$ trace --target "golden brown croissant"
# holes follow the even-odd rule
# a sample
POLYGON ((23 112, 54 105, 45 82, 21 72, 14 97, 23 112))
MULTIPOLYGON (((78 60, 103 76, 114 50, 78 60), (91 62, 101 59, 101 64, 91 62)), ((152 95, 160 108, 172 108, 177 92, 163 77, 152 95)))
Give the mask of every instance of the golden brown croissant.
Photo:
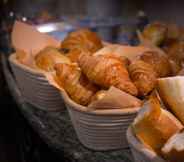
POLYGON ((58 50, 58 49, 51 47, 47 47, 45 48, 38 53, 35 57, 35 63, 37 67, 45 71, 50 72, 48 71, 53 71, 54 69, 54 65, 57 63, 70 63, 70 62, 69 58, 61 54, 58 50))
POLYGON ((171 68, 169 60, 167 56, 159 53, 155 51, 146 51, 148 52, 144 52, 140 57, 141 60, 147 63, 152 66, 156 73, 157 73, 158 77, 163 77, 167 76, 171 74, 171 68))
POLYGON ((109 88, 110 86, 114 86, 119 89, 136 96, 137 94, 137 89, 133 83, 131 81, 129 77, 129 75, 124 63, 123 63, 122 59, 118 59, 118 58, 112 55, 107 55, 91 56, 83 54, 83 55, 80 56, 79 61, 79 65, 81 68, 83 72, 88 78, 91 81, 100 86, 105 88, 109 88))
POLYGON ((55 65, 56 75, 59 81, 63 88, 64 88, 71 98, 73 100, 77 103, 81 104, 82 105, 86 105, 90 102, 93 95, 97 92, 98 88, 93 84, 83 75, 82 75, 81 71, 78 66, 71 64, 64 64, 60 63, 55 65))
POLYGON ((152 91, 155 86, 157 78, 160 77, 165 77, 171 74, 171 69, 169 59, 164 55, 154 51, 149 51, 144 53, 138 58, 138 59, 132 62, 129 66, 129 71, 131 78, 136 86, 139 92, 139 95, 144 96, 145 96, 150 92, 152 91))
POLYGON ((97 35, 97 34, 87 29, 82 29, 77 31, 69 33, 68 35, 61 44, 61 49, 65 50, 66 54, 68 54, 68 57, 74 62, 76 62, 78 59, 81 52, 87 51, 89 53, 93 53, 97 51, 98 50, 103 47, 102 43, 100 39, 97 35))
POLYGON ((145 96, 150 92, 152 91, 156 84, 157 75, 155 71, 152 66, 145 62, 141 60, 137 60, 135 61, 129 65, 129 72, 130 76, 138 90, 140 96, 145 96))

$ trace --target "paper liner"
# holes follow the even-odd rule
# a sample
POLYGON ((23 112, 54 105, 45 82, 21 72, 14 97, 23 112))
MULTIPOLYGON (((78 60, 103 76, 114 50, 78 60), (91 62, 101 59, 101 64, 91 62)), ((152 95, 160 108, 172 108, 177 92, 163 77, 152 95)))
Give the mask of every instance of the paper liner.
POLYGON ((145 146, 137 139, 133 133, 132 129, 131 128, 130 126, 127 131, 126 138, 127 136, 128 143, 129 145, 134 158, 135 162, 167 162, 156 154, 156 153, 149 149, 145 146))
POLYGON ((17 21, 16 21, 13 27, 12 36, 11 35, 12 43, 13 47, 17 50, 22 50, 28 54, 32 54, 34 55, 42 49, 46 47, 46 46, 59 47, 60 44, 61 43, 52 37, 48 35, 41 33, 34 27, 30 25, 17 21))
POLYGON ((129 108, 140 107, 142 103, 139 99, 131 95, 116 88, 112 86, 106 93, 104 97, 102 99, 92 102, 88 107, 91 109, 122 109, 129 108))
POLYGON ((113 44, 109 45, 103 48, 95 53, 93 54, 95 55, 99 55, 114 54, 119 56, 123 56, 128 58, 130 61, 134 60, 134 59, 142 54, 147 51, 150 51, 151 49, 147 47, 141 46, 136 46, 120 45, 116 44, 112 45, 113 44))

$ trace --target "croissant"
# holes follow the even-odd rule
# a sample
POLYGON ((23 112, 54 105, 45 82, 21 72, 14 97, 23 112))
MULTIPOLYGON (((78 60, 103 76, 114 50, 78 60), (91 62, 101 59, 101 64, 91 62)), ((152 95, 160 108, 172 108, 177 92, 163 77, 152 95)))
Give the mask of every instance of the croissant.
POLYGON ((154 70, 152 66, 145 62, 141 60, 137 60, 135 61, 129 65, 129 68, 128 68, 130 76, 138 90, 140 96, 145 96, 150 92, 152 91, 156 84, 157 77, 157 73, 154 70))
POLYGON ((171 67, 168 57, 165 55, 155 51, 146 51, 148 52, 144 52, 140 57, 141 60, 147 63, 152 66, 156 73, 157 73, 158 77, 163 77, 167 76, 171 74, 171 67))
POLYGON ((77 61, 79 57, 81 52, 86 51, 89 53, 93 53, 97 51, 98 50, 103 47, 101 39, 99 38, 97 34, 87 29, 82 29, 77 31, 69 33, 68 35, 61 44, 61 49, 64 49, 68 57, 74 62, 76 62, 77 61))
POLYGON ((152 91, 156 84, 156 82, 157 78, 161 77, 165 77, 171 74, 171 68, 169 60, 164 54, 161 54, 156 51, 146 51, 148 52, 144 52, 137 60, 135 60, 130 64, 128 69, 129 71, 130 76, 137 88, 140 96, 145 96, 150 92, 152 91))
POLYGON ((130 79, 129 76, 129 75, 124 63, 123 63, 122 59, 118 59, 118 58, 112 55, 106 55, 92 56, 83 54, 83 55, 80 56, 79 61, 79 65, 81 68, 83 72, 88 78, 91 81, 100 86, 104 88, 109 88, 110 86, 114 86, 119 89, 136 96, 137 94, 137 89, 130 79))
POLYGON ((51 47, 47 47, 45 48, 38 53, 35 57, 35 63, 38 68, 48 72, 54 70, 54 65, 57 63, 69 63, 71 62, 68 57, 65 56, 61 54, 58 50, 58 49, 51 47))
POLYGON ((88 104, 95 93, 97 92, 98 88, 93 84, 83 75, 82 75, 81 71, 78 66, 71 64, 64 64, 60 63, 55 65, 56 75, 59 81, 60 85, 64 88, 71 98, 73 100, 77 103, 83 105, 88 105, 88 104))

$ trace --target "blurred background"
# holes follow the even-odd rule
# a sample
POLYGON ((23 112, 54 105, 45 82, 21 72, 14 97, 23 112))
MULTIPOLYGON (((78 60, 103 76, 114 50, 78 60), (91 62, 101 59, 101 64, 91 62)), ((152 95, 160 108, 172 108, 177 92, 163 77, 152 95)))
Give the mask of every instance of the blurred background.
MULTIPOLYGON (((135 45, 137 43, 136 34, 135 35, 137 29, 142 30, 145 25, 150 21, 159 20, 171 23, 183 24, 183 17, 184 1, 168 0, 153 1, 151 0, 138 0, 140 1, 132 0, 0 0, 0 52, 8 56, 12 49, 11 48, 10 36, 12 27, 15 20, 22 21, 36 26, 41 31, 55 36, 57 39, 62 40, 67 33, 81 27, 87 27, 99 34, 103 40, 110 42, 135 45)), ((6 85, 2 71, 2 67, 0 67, 0 102, 1 106, 0 113, 0 161, 5 162, 29 162, 64 161, 68 159, 64 159, 64 155, 59 157, 45 144, 36 132, 32 129, 19 111, 10 94, 6 85)))

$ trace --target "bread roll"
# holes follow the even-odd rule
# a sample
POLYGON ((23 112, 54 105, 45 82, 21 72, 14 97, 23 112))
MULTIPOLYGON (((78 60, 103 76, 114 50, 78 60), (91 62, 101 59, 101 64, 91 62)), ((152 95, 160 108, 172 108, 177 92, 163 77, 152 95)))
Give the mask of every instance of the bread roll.
POLYGON ((140 111, 138 115, 135 119, 132 125, 133 129, 134 132, 138 139, 149 148, 154 151, 160 155, 161 153, 161 149, 167 140, 174 134, 183 128, 183 125, 169 112, 161 108, 159 101, 156 97, 152 96, 144 105, 142 109, 140 111))
POLYGON ((183 124, 184 124, 184 89, 184 77, 182 76, 175 76, 177 77, 173 77, 163 78, 158 80, 158 89, 159 93, 165 104, 169 106, 169 107, 183 124))
POLYGON ((170 138, 169 139, 165 144, 162 149, 162 153, 164 157, 165 158, 170 161, 173 162, 184 162, 184 130, 182 130, 182 131, 175 134, 170 138))

